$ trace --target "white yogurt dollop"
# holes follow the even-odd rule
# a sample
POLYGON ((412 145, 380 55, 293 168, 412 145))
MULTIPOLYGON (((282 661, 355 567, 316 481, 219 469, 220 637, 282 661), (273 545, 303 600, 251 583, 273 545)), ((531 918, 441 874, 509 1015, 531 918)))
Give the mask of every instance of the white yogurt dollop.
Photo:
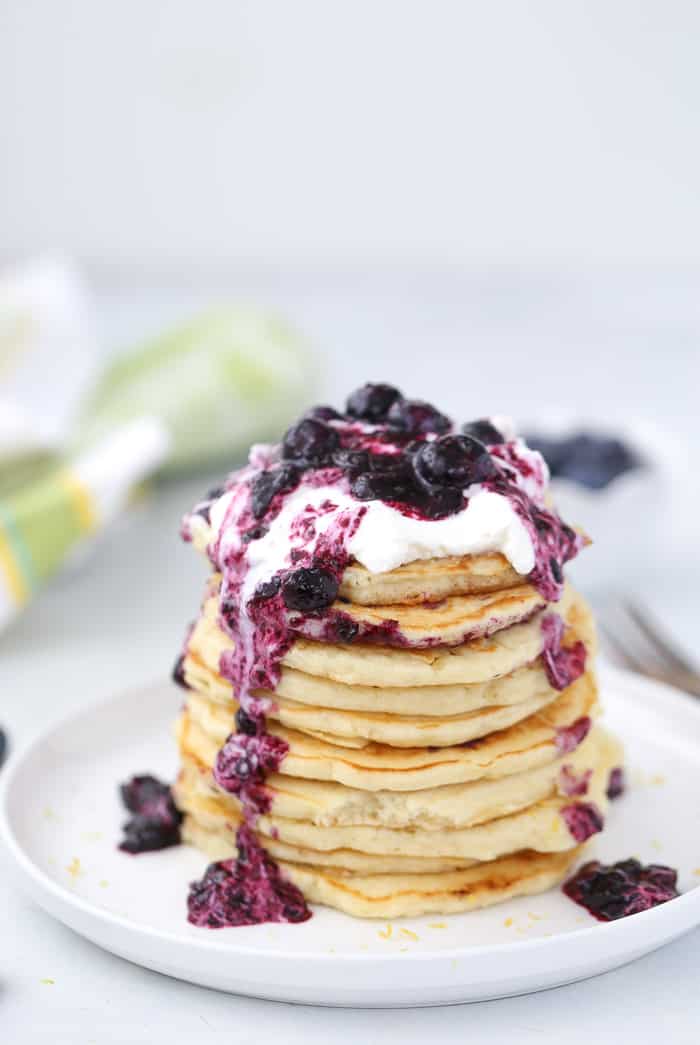
POLYGON ((467 507, 455 514, 439 520, 424 520, 405 515, 380 501, 369 502, 367 512, 347 547, 354 558, 373 573, 384 572, 415 560, 495 552, 501 552, 519 574, 527 574, 533 569, 535 560, 531 539, 525 527, 505 496, 479 488, 469 499, 467 507))
MULTIPOLYGON (((526 575, 533 569, 535 561, 534 550, 528 532, 506 497, 479 487, 471 489, 467 507, 455 514, 439 520, 428 520, 411 517, 380 501, 359 502, 334 486, 311 487, 302 485, 286 496, 282 509, 271 522, 265 536, 249 545, 248 559, 256 584, 270 576, 285 565, 291 548, 290 531, 293 523, 307 507, 316 508, 330 501, 336 508, 320 515, 317 522, 318 533, 324 532, 342 511, 364 505, 367 510, 346 547, 350 555, 373 573, 385 572, 415 560, 495 552, 501 552, 519 574, 526 575)), ((210 524, 197 520, 192 532, 193 540, 200 547, 220 537, 222 549, 226 547, 225 521, 232 494, 226 493, 211 505, 210 524)))

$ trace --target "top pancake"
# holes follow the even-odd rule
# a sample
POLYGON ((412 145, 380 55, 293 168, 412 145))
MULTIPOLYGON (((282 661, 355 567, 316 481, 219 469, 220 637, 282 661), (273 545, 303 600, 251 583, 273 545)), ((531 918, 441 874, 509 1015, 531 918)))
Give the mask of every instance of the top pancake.
POLYGON ((417 560, 383 573, 374 574, 358 563, 351 563, 345 570, 340 589, 340 596, 352 603, 368 606, 402 603, 406 605, 425 602, 438 601, 451 596, 495 591, 515 586, 523 582, 524 578, 516 572, 505 557, 499 553, 417 560))

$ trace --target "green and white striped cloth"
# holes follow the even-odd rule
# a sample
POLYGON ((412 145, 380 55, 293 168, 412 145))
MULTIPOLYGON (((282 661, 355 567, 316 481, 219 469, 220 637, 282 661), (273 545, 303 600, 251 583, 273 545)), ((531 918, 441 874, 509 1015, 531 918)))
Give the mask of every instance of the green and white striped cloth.
POLYGON ((227 306, 211 311, 118 357, 101 373, 89 298, 77 272, 66 261, 46 259, 0 276, 0 628, 5 625, 54 573, 125 507, 135 487, 150 475, 170 475, 220 461, 225 468, 252 443, 276 436, 312 393, 314 368, 303 340, 278 318, 254 309, 227 306))

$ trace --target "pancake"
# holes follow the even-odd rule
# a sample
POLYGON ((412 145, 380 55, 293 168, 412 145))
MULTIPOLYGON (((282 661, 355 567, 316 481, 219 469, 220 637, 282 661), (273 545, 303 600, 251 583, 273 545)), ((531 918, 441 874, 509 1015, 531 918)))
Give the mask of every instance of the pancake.
POLYGON ((322 618, 288 616, 290 627, 298 634, 314 639, 334 638, 336 634, 345 635, 350 627, 357 641, 379 641, 388 646, 428 648, 434 645, 452 646, 491 634, 532 617, 546 606, 546 601, 532 586, 522 584, 504 590, 466 595, 448 596, 441 600, 405 605, 400 603, 366 606, 336 601, 322 618))
MULTIPOLYGON (((395 857, 361 853, 357 851, 340 849, 327 852, 316 851, 288 844, 261 835, 258 840, 275 861, 308 864, 315 867, 330 869, 335 876, 370 875, 392 873, 422 874, 464 869, 475 865, 476 861, 428 857, 395 857)), ((207 819, 207 827, 193 815, 186 812, 183 823, 183 840, 201 849, 213 860, 234 859, 237 853, 234 825, 207 819)))
MULTIPOLYGON (((498 705, 464 713, 458 716, 435 718, 424 716, 409 717, 367 712, 355 712, 311 707, 285 700, 278 700, 268 711, 268 721, 279 721, 284 727, 329 740, 342 746, 362 747, 371 742, 388 744, 392 746, 413 748, 421 746, 445 747, 466 743, 495 731, 501 730, 534 713, 553 701, 559 694, 546 683, 541 689, 519 703, 503 706, 498 705)), ((200 721, 205 717, 220 720, 223 729, 230 730, 234 705, 224 705, 193 692, 188 702, 193 714, 195 707, 200 721)))
MULTIPOLYGON (((448 686, 386 687, 370 686, 351 686, 285 668, 275 691, 256 690, 257 694, 281 705, 287 700, 292 704, 355 712, 383 713, 387 715, 449 717, 491 707, 518 704, 542 692, 549 684, 541 659, 537 658, 535 662, 502 677, 483 683, 448 686)), ((183 660, 183 675, 190 688, 227 707, 233 714, 236 706, 230 682, 214 671, 190 650, 183 660)), ((572 638, 579 638, 573 630, 572 638)))
POLYGON ((372 606, 398 603, 407 604, 436 601, 452 596, 500 590, 514 586, 524 580, 501 553, 486 553, 479 555, 473 555, 416 560, 387 572, 374 574, 359 563, 351 563, 344 572, 339 593, 342 598, 359 605, 372 606))
MULTIPOLYGON (((545 598, 531 585, 521 583, 506 589, 482 593, 448 596, 440 600, 404 605, 399 603, 365 606, 336 600, 322 616, 305 616, 289 611, 286 622, 293 632, 315 640, 332 641, 339 635, 352 634, 355 641, 378 641, 382 644, 423 648, 435 645, 457 645, 475 638, 486 636, 532 617, 547 605, 545 598)), ((218 615, 220 576, 213 573, 208 586, 208 599, 212 600, 218 615)))
MULTIPOLYGON (((576 750, 542 766, 504 777, 422 790, 417 792, 364 791, 329 782, 309 781, 271 773, 266 782, 271 798, 271 815, 306 820, 317 826, 375 826, 433 831, 471 826, 515 812, 539 801, 566 791, 570 780, 585 780, 585 775, 594 769, 610 742, 601 727, 596 727, 576 750)), ((185 754, 178 784, 178 794, 219 799, 224 806, 240 812, 238 800, 215 785, 208 766, 185 754)))
MULTIPOLYGON (((594 676, 588 672, 565 690, 547 707, 512 726, 465 745, 446 748, 398 748, 383 744, 369 743, 358 749, 349 749, 270 722, 269 731, 287 742, 289 750, 280 767, 282 775, 336 782, 364 790, 410 791, 486 778, 496 778, 550 762, 558 757, 557 737, 582 719, 595 717, 597 713, 597 688, 594 676)), ((188 703, 178 721, 177 732, 181 752, 211 767, 232 728, 232 721, 213 716, 199 722, 188 703)), ((203 706, 196 703, 195 711, 203 706)))
MULTIPOLYGON (((563 879, 573 865, 583 854, 585 847, 580 846, 565 853, 543 854, 526 851, 489 863, 477 864, 465 869, 411 873, 408 866, 403 872, 347 876, 341 869, 330 867, 313 867, 276 857, 285 876, 294 882, 310 902, 327 905, 355 917, 389 919, 433 913, 446 914, 478 909, 516 897, 544 892, 563 879)), ((235 845, 222 839, 215 830, 208 829, 190 816, 186 816, 182 828, 183 840, 196 846, 212 860, 229 859, 235 855, 235 845)))
MULTIPOLYGON (((504 676, 536 660, 542 652, 544 641, 539 618, 508 627, 487 638, 477 639, 456 647, 437 647, 426 649, 397 649, 357 642, 344 645, 298 638, 284 656, 282 666, 346 685, 401 687, 476 684, 504 676)), ((217 671, 221 655, 233 648, 233 642, 218 625, 218 604, 216 598, 208 597, 188 641, 188 651, 213 670, 217 671)), ((594 645, 592 618, 585 602, 568 585, 562 598, 552 611, 561 616, 568 627, 574 627, 579 635, 586 635, 586 646, 594 645)))
MULTIPOLYGON (((577 843, 561 811, 593 804, 604 816, 608 803, 606 792, 610 769, 621 762, 621 751, 618 743, 602 732, 597 754, 589 757, 593 770, 587 792, 581 800, 557 794, 537 801, 523 809, 472 826, 426 830, 363 825, 319 826, 308 821, 268 813, 258 818, 255 828, 257 833, 291 845, 327 852, 342 849, 349 849, 371 854, 393 856, 457 858, 461 860, 489 861, 527 847, 540 852, 556 852, 572 849, 577 843)), ((191 780, 183 778, 182 784, 178 783, 175 793, 178 806, 202 823, 216 827, 226 823, 233 831, 239 819, 237 804, 228 796, 211 797, 197 793, 191 786, 191 780)))

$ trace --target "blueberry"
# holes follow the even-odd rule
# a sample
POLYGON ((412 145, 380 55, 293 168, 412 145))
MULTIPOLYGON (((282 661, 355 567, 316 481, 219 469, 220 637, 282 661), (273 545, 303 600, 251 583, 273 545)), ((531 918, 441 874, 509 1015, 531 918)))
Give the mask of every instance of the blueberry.
POLYGON ((668 866, 655 864, 651 864, 646 867, 646 879, 658 887, 665 888, 669 890, 675 890, 677 882, 677 872, 668 866))
POLYGON ((362 501, 369 500, 379 500, 387 502, 398 502, 416 506, 421 499, 421 495, 412 481, 391 474, 375 473, 368 472, 358 476, 351 482, 351 492, 353 496, 362 501))
POLYGON ((292 489, 297 485, 300 475, 299 469, 294 464, 286 463, 276 468, 263 471, 251 483, 251 509, 254 516, 260 518, 265 515, 274 497, 279 493, 286 492, 292 489))
POLYGON ((260 539, 266 535, 268 531, 267 527, 260 525, 243 532, 241 539, 242 539, 243 543, 250 543, 251 541, 260 539))
POLYGON ((497 469, 484 444, 472 437, 463 435, 446 435, 432 442, 422 444, 414 457, 414 466, 419 479, 429 486, 464 488, 472 483, 481 482, 497 474, 497 469))
POLYGON ((358 477, 351 483, 351 493, 359 500, 378 500, 403 504, 416 509, 428 518, 440 518, 459 511, 464 504, 461 490, 447 487, 428 490, 417 486, 415 482, 396 475, 376 473, 367 473, 358 477))
POLYGON ((252 599, 259 600, 266 600, 274 597, 278 592, 280 588, 281 580, 279 575, 275 575, 267 581, 260 582, 255 589, 252 599))
POLYGON ((285 605, 288 609, 306 612, 324 609, 333 603, 337 595, 339 584, 335 575, 325 567, 302 567, 286 575, 282 582, 282 595, 285 605))
POLYGON ((387 414, 387 421, 390 426, 413 435, 434 433, 441 434, 447 432, 452 427, 450 419, 441 413, 432 405, 423 401, 400 399, 393 403, 387 414))
POLYGON ((290 428, 285 435, 282 446, 282 455, 284 459, 297 461, 303 464, 317 467, 330 463, 331 456, 340 444, 338 433, 323 421, 312 418, 306 418, 290 428))
POLYGON ((182 816, 175 806, 169 786, 149 774, 134 777, 120 788, 121 797, 126 808, 134 814, 124 826, 124 838, 120 844, 119 849, 133 854, 165 848, 179 843, 182 816))
POLYGON ((337 451, 333 455, 333 463, 346 474, 351 477, 369 469, 369 455, 366 451, 360 450, 342 449, 337 451))
POLYGON ((125 784, 121 785, 120 792, 123 803, 128 810, 135 813, 142 813, 153 809, 161 800, 170 798, 170 787, 150 774, 136 775, 125 784))
POLYGON ((357 637, 359 630, 359 625, 347 615, 341 615, 333 622, 333 636, 338 642, 348 643, 352 642, 357 637))
POLYGON ((346 413, 353 417, 373 423, 384 421, 391 406, 402 399, 398 390, 391 385, 379 383, 367 383, 356 390, 348 399, 346 405, 346 413))
POLYGON ((537 434, 527 434, 524 439, 531 448, 540 452, 548 465, 552 477, 559 475, 564 464, 568 453, 567 441, 541 436, 537 434))
POLYGON ((435 519, 442 518, 460 511, 464 505, 464 500, 461 490, 449 487, 434 490, 424 499, 420 501, 418 505, 425 517, 435 519))
POLYGON ((320 420, 325 422, 333 420, 344 420, 343 415, 332 407, 327 405, 319 405, 308 410, 305 417, 320 420))
POLYGON ((602 489, 619 476, 642 465, 640 458, 628 447, 618 439, 580 432, 560 439, 540 436, 535 434, 528 437, 528 442, 544 456, 553 478, 567 478, 593 489, 602 489))
POLYGON ((411 456, 404 453, 373 453, 368 456, 369 471, 381 475, 398 479, 402 478, 409 482, 413 481, 413 468, 411 456))
POLYGON ((254 719, 245 712, 241 706, 236 711, 234 720, 237 733, 253 736, 257 734, 257 725, 254 719))
MULTIPOLYGON (((186 680, 184 672, 184 662, 185 658, 184 654, 180 654, 174 664, 171 677, 176 684, 185 689, 189 689, 190 688, 186 680)), ((0 750, 0 765, 2 761, 0 750)))
POLYGON ((463 434, 473 437, 486 445, 495 445, 505 442, 503 434, 487 419, 479 419, 462 425, 462 430, 463 434))
POLYGON ((124 838, 119 846, 120 850, 133 854, 158 850, 179 844, 180 840, 180 834, 179 823, 164 824, 157 820, 146 815, 136 814, 124 827, 124 838))

